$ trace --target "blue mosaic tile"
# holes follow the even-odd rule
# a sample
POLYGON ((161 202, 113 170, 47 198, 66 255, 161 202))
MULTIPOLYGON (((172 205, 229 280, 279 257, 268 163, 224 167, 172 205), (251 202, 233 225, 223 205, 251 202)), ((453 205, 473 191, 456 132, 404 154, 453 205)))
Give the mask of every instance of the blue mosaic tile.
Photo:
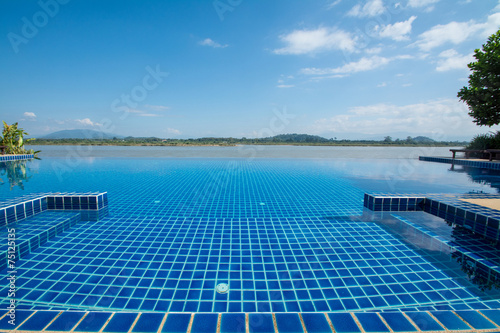
POLYGON ((162 313, 142 313, 135 325, 132 332, 139 333, 153 333, 157 332, 160 326, 165 315, 162 313))
POLYGON ((46 331, 69 331, 73 329, 76 325, 83 317, 87 313, 83 312, 74 312, 66 311, 61 313, 61 315, 57 317, 55 321, 47 327, 46 331))
POLYGON ((272 314, 262 313, 249 313, 249 333, 273 333, 275 332, 273 319, 272 314))
POLYGON ((483 314, 497 325, 500 326, 500 310, 494 309, 490 310, 481 310, 480 312, 483 314))
POLYGON ((224 313, 221 315, 220 332, 223 333, 238 333, 245 332, 246 328, 245 313, 224 313))
POLYGON ((17 328, 29 317, 35 312, 33 311, 20 310, 16 309, 16 313, 11 316, 8 315, 4 317, 0 320, 0 329, 10 330, 13 329, 17 328))
POLYGON ((194 315, 194 317, 191 329, 191 333, 215 333, 217 329, 218 319, 218 314, 214 313, 213 314, 203 313, 199 313, 194 315))
POLYGON ((477 329, 490 329, 499 328, 493 324, 483 316, 476 311, 456 311, 456 313, 470 325, 474 328, 477 329))
POLYGON ((332 332, 331 328, 328 323, 324 314, 322 313, 303 313, 301 314, 307 333, 330 333, 332 332))
POLYGON ((391 332, 376 313, 356 313, 355 315, 363 328, 367 333, 370 332, 391 332))
POLYGON ((336 333, 357 333, 361 331, 356 323, 350 313, 327 313, 334 328, 336 333))
POLYGON ((22 325, 17 328, 18 330, 22 330, 41 331, 60 313, 55 311, 38 311, 26 321, 22 325))
POLYGON ((465 323, 451 311, 434 311, 430 313, 449 330, 463 330, 470 329, 470 327, 465 323))
POLYGON ((417 332, 417 330, 408 320, 402 313, 398 312, 382 312, 380 314, 394 332, 417 332))
POLYGON ((102 332, 115 332, 117 333, 128 332, 132 326, 138 315, 139 314, 133 313, 115 313, 102 332))
POLYGON ((91 312, 87 314, 87 315, 74 330, 76 332, 99 332, 104 326, 112 314, 113 313, 99 312, 91 312))
POLYGON ((276 321, 278 330, 278 332, 289 333, 302 333, 304 332, 298 313, 276 313, 275 316, 276 321))
POLYGON ((444 331, 445 329, 434 320, 428 313, 424 312, 406 312, 406 314, 417 326, 420 330, 425 331, 444 331))
POLYGON ((168 313, 165 323, 162 328, 162 332, 167 333, 186 333, 188 329, 191 318, 191 313, 168 313))

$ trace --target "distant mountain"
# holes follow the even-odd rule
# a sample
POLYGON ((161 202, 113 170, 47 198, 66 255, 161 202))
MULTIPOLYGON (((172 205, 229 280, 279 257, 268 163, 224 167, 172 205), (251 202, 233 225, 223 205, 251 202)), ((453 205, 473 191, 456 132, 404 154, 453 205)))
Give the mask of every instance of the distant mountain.
POLYGON ((124 137, 115 134, 92 130, 80 129, 73 130, 64 130, 55 132, 39 138, 46 139, 105 139, 122 138, 124 137))
POLYGON ((295 143, 293 142, 300 143, 315 143, 328 142, 329 140, 323 137, 317 136, 316 135, 300 134, 292 133, 294 134, 280 134, 272 137, 264 138, 260 139, 260 141, 267 142, 272 142, 295 143))
POLYGON ((432 143, 436 142, 436 141, 428 137, 424 136, 418 136, 411 139, 416 143, 432 143))

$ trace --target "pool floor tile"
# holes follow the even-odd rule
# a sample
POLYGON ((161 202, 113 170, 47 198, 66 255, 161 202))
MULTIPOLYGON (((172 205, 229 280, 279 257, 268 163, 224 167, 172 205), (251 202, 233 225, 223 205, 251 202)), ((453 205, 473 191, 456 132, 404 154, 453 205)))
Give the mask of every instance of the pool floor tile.
POLYGON ((361 331, 353 318, 350 313, 329 313, 328 315, 336 333, 357 333, 361 331))
POLYGON ((189 327, 190 322, 192 317, 191 313, 169 313, 165 322, 162 328, 162 333, 186 333, 189 327))
POLYGON ((104 329, 103 332, 112 333, 125 333, 129 331, 132 326, 138 315, 137 313, 115 313, 109 322, 104 329))
POLYGON ((83 317, 87 313, 83 312, 78 312, 66 311, 61 313, 61 315, 57 317, 55 321, 45 330, 50 331, 68 331, 73 329, 76 325, 83 317))
POLYGON ((272 314, 266 313, 249 313, 249 333, 275 333, 274 324, 272 314))
POLYGON ((500 310, 481 310, 480 312, 482 313, 497 325, 499 325, 500 327, 500 310))
POLYGON ((393 331, 396 332, 417 332, 417 330, 408 320, 402 313, 396 312, 382 312, 381 315, 388 324, 393 331))
POLYGON ((220 332, 223 333, 242 333, 246 332, 245 313, 222 313, 221 317, 220 332))
POLYGON ((391 332, 376 313, 356 313, 355 315, 363 328, 365 332, 369 333, 380 332, 380 333, 391 332))
POLYGON ((276 313, 275 315, 278 331, 284 333, 302 333, 304 332, 300 318, 297 313, 276 313))
POLYGON ((434 320, 428 313, 424 312, 406 312, 406 314, 417 326, 421 331, 445 331, 445 329, 434 320))
POLYGON ((479 313, 477 311, 471 310, 466 310, 462 311, 454 311, 470 325, 474 328, 477 329, 490 329, 499 328, 496 326, 479 313))
POLYGON ((76 332, 99 332, 103 327, 106 323, 109 318, 113 313, 101 312, 90 312, 78 325, 74 330, 76 332))
POLYGON ((132 332, 137 333, 153 333, 157 332, 164 318, 165 314, 161 313, 142 313, 135 325, 132 332))
POLYGON ((17 328, 20 330, 27 330, 40 331, 48 325, 59 313, 58 311, 38 311, 20 326, 17 328))
POLYGON ((20 324, 24 322, 28 317, 32 315, 35 311, 23 310, 16 310, 14 319, 14 325, 8 322, 13 320, 13 319, 8 315, 4 317, 0 320, 0 329, 4 329, 8 330, 10 329, 14 329, 20 326, 20 324))
POLYGON ((301 314, 307 333, 332 333, 331 327, 325 317, 324 313, 303 313, 301 314))
POLYGON ((214 333, 217 331, 218 317, 219 315, 216 313, 196 313, 194 317, 191 329, 191 333, 214 333))
POLYGON ((451 311, 432 311, 431 314, 449 330, 463 330, 470 329, 470 327, 465 323, 451 311))

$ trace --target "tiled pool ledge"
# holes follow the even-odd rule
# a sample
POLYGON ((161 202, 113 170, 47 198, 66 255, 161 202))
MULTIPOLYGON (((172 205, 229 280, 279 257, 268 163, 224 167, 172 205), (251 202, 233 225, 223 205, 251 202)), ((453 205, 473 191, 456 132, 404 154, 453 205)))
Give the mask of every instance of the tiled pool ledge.
POLYGON ((382 193, 371 194, 366 193, 364 197, 364 206, 369 209, 375 211, 424 211, 444 219, 449 222, 468 229, 474 233, 496 242, 500 241, 500 211, 464 201, 460 199, 500 199, 500 195, 492 194, 424 194, 426 195, 416 194, 382 193))
POLYGON ((20 155, 0 155, 0 162, 14 161, 21 160, 25 160, 34 158, 34 154, 24 154, 20 155))
MULTIPOLYGON (((42 214, 38 214, 24 220, 12 224, 0 231, 0 238, 7 240, 9 234, 8 230, 14 230, 15 238, 15 258, 20 259, 31 253, 38 248, 43 245, 51 239, 59 235, 81 221, 80 213, 74 212, 69 213, 53 212, 46 211, 42 214)), ((7 242, 0 245, 0 270, 7 269, 9 249, 7 242)))
POLYGON ((488 160, 480 161, 476 160, 460 159, 455 158, 455 159, 444 157, 438 157, 420 156, 418 160, 425 161, 441 163, 447 163, 459 165, 463 165, 473 167, 481 168, 485 169, 500 170, 500 162, 492 161, 494 162, 486 161, 488 160))
POLYGON ((413 312, 365 312, 351 313, 347 312, 325 313, 161 313, 97 312, 57 311, 42 311, 16 310, 14 313, 15 325, 9 324, 10 314, 3 310, 0 321, 0 332, 8 332, 13 330, 25 332, 39 332, 43 331, 58 332, 151 332, 180 333, 211 332, 215 333, 230 332, 316 333, 349 332, 469 332, 500 332, 500 310, 431 311, 413 312))
POLYGON ((45 211, 76 211, 81 212, 81 221, 96 221, 108 215, 108 203, 107 192, 102 192, 98 193, 54 193, 30 195, 6 201, 0 204, 0 225, 5 226, 25 219, 45 211))

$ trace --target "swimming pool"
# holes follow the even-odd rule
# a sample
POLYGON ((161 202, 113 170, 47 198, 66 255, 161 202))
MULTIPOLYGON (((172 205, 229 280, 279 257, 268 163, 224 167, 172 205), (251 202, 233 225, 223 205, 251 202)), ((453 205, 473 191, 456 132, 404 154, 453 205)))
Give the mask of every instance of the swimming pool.
MULTIPOLYGON (((375 219, 363 207, 363 194, 368 191, 459 193, 476 192, 497 193, 496 185, 500 176, 494 172, 478 175, 475 171, 451 170, 449 165, 423 162, 405 158, 234 158, 88 157, 82 158, 53 157, 26 162, 28 178, 23 187, 1 187, 2 200, 32 193, 108 191, 110 216, 98 221, 83 221, 57 236, 17 263, 18 308, 31 309, 58 309, 193 312, 302 312, 401 309, 471 309, 498 306, 495 296, 482 291, 458 276, 459 272, 446 269, 426 253, 375 219), (228 292, 217 292, 216 286, 221 283, 228 284, 228 292)), ((418 220, 420 212, 410 218, 418 220)))

